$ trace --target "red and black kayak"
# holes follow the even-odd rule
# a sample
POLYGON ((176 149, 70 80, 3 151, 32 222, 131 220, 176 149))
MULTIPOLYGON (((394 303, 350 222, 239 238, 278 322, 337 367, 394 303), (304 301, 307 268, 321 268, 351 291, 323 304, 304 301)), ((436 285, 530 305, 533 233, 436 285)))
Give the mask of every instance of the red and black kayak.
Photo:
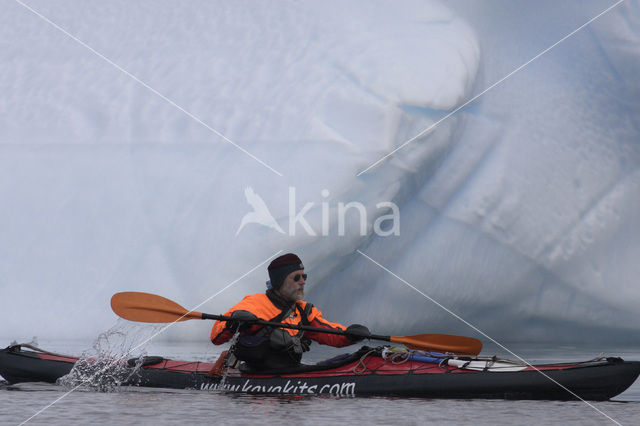
MULTIPOLYGON (((375 348, 363 347, 357 352, 338 357, 313 365, 304 365, 285 371, 267 371, 255 372, 230 368, 224 377, 215 373, 214 363, 178 361, 156 357, 129 360, 127 364, 132 373, 122 385, 161 388, 211 390, 256 394, 291 395, 371 396, 377 395, 440 398, 481 398, 557 400, 607 400, 625 391, 636 379, 640 373, 640 361, 624 361, 619 358, 604 358, 583 362, 562 363, 531 366, 508 360, 484 357, 459 357, 382 347, 375 348)), ((54 354, 34 348, 25 349, 26 345, 14 345, 0 350, 0 374, 11 384, 23 382, 46 382, 53 383, 70 372, 79 358, 54 354)))

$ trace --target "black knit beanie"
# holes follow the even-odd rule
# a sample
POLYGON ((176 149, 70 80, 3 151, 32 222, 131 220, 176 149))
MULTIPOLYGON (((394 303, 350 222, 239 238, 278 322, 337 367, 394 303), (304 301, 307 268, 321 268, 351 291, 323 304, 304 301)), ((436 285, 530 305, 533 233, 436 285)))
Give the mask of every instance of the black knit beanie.
POLYGON ((305 269, 303 263, 298 256, 292 253, 288 253, 273 260, 268 267, 268 271, 272 287, 275 290, 279 289, 288 275, 292 272, 305 269))

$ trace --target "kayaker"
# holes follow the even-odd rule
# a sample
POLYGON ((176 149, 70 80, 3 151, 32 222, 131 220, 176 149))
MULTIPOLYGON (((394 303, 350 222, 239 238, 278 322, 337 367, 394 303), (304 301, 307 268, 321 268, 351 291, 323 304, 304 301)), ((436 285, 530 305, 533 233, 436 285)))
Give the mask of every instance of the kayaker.
POLYGON ((298 256, 292 253, 288 253, 273 260, 268 267, 270 286, 265 293, 248 295, 226 313, 237 321, 218 321, 214 324, 211 334, 212 344, 219 345, 229 341, 238 329, 240 334, 232 352, 237 359, 245 362, 249 368, 256 370, 280 368, 299 365, 303 352, 308 351, 312 339, 318 343, 338 347, 347 346, 362 340, 370 334, 368 328, 362 325, 356 324, 345 327, 341 324, 329 322, 322 317, 322 312, 308 302, 303 301, 304 291, 307 275, 304 271, 304 265, 298 256), (339 335, 289 329, 266 327, 251 323, 258 319, 268 321, 305 325, 347 331, 350 335, 339 335))

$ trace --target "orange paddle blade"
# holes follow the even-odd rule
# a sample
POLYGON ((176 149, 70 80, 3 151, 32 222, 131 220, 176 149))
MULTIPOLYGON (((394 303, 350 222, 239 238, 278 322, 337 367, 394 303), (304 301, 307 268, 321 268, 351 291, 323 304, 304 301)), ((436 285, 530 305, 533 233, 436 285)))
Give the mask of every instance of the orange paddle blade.
POLYGON ((474 338, 443 334, 418 334, 420 335, 402 336, 390 336, 390 341, 403 344, 411 349, 450 352, 460 355, 475 355, 479 354, 482 348, 482 342, 474 338))
POLYGON ((164 323, 178 321, 185 321, 191 319, 202 319, 202 313, 198 312, 191 312, 174 302, 161 296, 142 292, 121 292, 113 295, 111 299, 111 305, 112 309, 118 316, 131 321, 153 323, 164 323))

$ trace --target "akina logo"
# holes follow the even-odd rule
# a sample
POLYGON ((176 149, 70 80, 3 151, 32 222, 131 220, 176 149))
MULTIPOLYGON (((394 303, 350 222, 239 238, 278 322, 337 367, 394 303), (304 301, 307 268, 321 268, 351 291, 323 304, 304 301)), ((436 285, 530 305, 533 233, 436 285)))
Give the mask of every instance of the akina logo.
MULTIPOLYGON (((296 187, 289 187, 288 212, 288 231, 287 233, 274 217, 262 197, 255 192, 252 187, 246 187, 244 192, 246 201, 253 210, 244 215, 236 232, 236 237, 248 224, 258 224, 272 229, 280 233, 295 236, 299 226, 310 236, 317 236, 318 232, 310 224, 305 216, 315 206, 315 202, 308 202, 298 211, 296 205, 296 187)), ((364 236, 368 235, 368 225, 367 210, 363 202, 353 201, 347 203, 339 202, 335 205, 331 206, 327 200, 320 203, 321 209, 321 222, 319 235, 324 236, 330 236, 330 225, 331 211, 337 212, 337 236, 345 236, 346 232, 347 214, 357 214, 359 235, 364 236)), ((393 235, 400 236, 400 219, 399 208, 394 202, 384 201, 375 205, 378 212, 372 226, 374 234, 384 237, 393 235)), ((328 198, 330 194, 326 188, 321 191, 322 198, 328 198)))

